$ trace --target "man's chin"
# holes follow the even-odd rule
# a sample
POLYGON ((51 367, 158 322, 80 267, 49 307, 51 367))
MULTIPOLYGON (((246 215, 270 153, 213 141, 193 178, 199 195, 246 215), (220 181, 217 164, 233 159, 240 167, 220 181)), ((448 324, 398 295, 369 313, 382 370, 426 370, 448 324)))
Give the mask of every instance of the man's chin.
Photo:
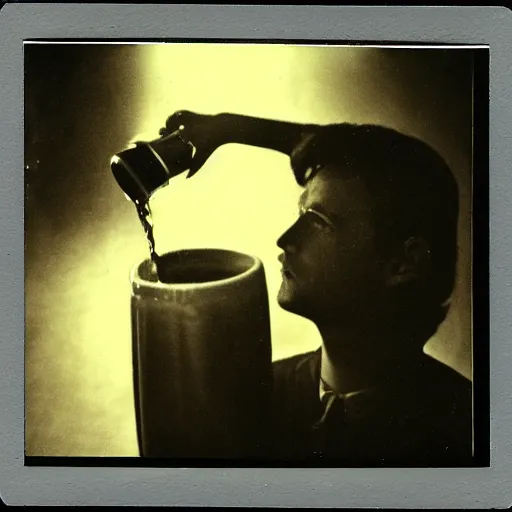
POLYGON ((293 308, 294 301, 291 293, 286 288, 284 284, 283 284, 280 289, 277 295, 277 301, 280 307, 288 311, 293 308))
POLYGON ((293 309, 293 303, 287 299, 282 297, 279 294, 277 300, 279 306, 283 309, 287 311, 292 311, 293 309))
POLYGON ((277 301, 280 307, 288 312, 292 313, 303 316, 303 313, 300 302, 296 296, 290 290, 283 286, 282 286, 278 293, 277 297, 277 301))

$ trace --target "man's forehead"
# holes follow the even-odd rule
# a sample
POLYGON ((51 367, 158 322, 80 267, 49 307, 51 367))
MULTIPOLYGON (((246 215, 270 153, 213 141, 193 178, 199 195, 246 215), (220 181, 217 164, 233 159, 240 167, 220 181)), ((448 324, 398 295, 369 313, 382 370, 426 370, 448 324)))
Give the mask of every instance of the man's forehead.
POLYGON ((307 207, 316 204, 321 205, 334 212, 341 211, 358 206, 358 209, 368 206, 371 202, 370 198, 363 181, 358 174, 343 174, 334 170, 325 169, 319 172, 309 180, 299 198, 299 206, 307 207))

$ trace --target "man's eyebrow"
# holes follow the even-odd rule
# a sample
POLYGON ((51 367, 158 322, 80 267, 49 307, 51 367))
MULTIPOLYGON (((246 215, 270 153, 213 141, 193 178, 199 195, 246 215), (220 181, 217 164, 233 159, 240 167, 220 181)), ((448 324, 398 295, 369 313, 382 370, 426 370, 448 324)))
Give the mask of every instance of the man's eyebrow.
MULTIPOLYGON (((340 222, 341 220, 338 215, 331 212, 326 211, 321 204, 315 201, 311 204, 307 206, 325 217, 333 224, 340 222)), ((303 191, 299 197, 298 201, 298 205, 299 211, 305 210, 305 204, 307 197, 307 192, 303 191)))
POLYGON ((333 228, 334 228, 339 221, 339 217, 331 213, 327 213, 321 205, 317 203, 313 203, 306 208, 304 206, 304 201, 299 201, 299 207, 301 214, 310 211, 318 216, 324 220, 328 224, 333 228))
POLYGON ((313 210, 321 214, 326 217, 333 222, 338 221, 340 220, 338 215, 328 211, 326 211, 322 205, 316 202, 313 202, 309 207, 313 210))

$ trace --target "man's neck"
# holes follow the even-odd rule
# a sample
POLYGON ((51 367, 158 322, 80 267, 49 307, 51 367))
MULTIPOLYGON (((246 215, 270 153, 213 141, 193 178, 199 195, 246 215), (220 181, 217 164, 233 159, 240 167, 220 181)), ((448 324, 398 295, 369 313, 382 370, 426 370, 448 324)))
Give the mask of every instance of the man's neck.
POLYGON ((424 357, 422 350, 411 340, 393 338, 393 334, 369 329, 356 331, 324 328, 320 330, 323 342, 321 361, 321 379, 334 391, 340 393, 348 393, 371 388, 395 381, 402 375, 418 365, 424 357))

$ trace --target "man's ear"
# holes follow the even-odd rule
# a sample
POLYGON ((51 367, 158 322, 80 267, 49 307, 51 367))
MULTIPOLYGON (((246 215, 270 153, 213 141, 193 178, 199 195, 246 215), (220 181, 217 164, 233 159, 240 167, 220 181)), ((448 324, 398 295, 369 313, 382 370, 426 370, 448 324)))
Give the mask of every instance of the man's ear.
POLYGON ((392 287, 416 281, 421 279, 426 275, 430 262, 430 247, 424 238, 420 237, 410 237, 397 252, 396 256, 390 264, 387 282, 388 286, 392 287))

